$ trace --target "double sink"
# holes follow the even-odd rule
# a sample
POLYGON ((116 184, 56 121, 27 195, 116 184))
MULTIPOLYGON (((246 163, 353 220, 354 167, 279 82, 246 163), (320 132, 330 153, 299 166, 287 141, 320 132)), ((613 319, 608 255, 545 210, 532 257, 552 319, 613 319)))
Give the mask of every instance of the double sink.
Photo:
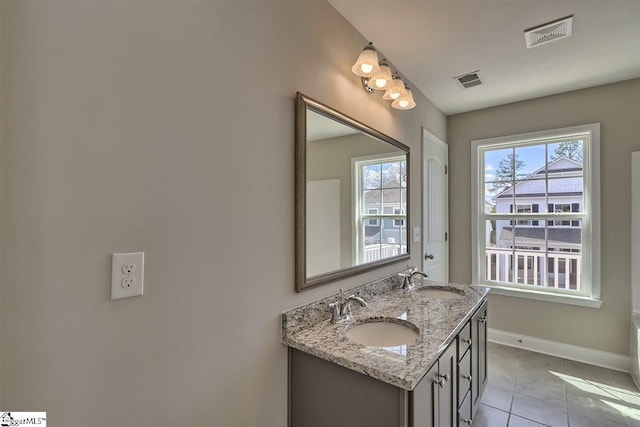
POLYGON ((426 373, 486 298, 488 288, 424 280, 411 289, 403 289, 396 274, 351 289, 354 314, 336 322, 336 301, 343 305, 351 299, 340 295, 333 295, 282 313, 282 343, 289 347, 411 392, 426 373), (366 301, 366 308, 361 302, 356 299, 366 301))

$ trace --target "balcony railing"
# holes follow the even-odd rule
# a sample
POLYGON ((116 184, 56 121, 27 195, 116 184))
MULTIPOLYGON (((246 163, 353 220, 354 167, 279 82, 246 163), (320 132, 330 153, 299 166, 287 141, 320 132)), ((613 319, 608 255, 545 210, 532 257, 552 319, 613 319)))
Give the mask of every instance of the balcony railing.
POLYGON ((545 254, 538 251, 517 250, 490 248, 485 248, 487 280, 501 282, 564 289, 581 290, 581 253, 550 252, 546 254, 547 261, 545 265, 545 254), (516 277, 514 282, 514 273, 516 277))
POLYGON ((371 262, 390 257, 401 254, 406 252, 406 245, 392 244, 375 244, 371 245, 364 245, 364 263, 371 262))

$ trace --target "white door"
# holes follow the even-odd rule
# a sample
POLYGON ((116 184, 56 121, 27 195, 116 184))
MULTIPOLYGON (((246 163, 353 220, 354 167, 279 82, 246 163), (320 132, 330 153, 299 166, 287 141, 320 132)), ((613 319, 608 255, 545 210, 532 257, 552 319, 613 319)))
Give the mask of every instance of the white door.
POLYGON ((448 145, 425 129, 423 129, 423 234, 423 271, 433 280, 447 282, 449 277, 448 218, 448 145))

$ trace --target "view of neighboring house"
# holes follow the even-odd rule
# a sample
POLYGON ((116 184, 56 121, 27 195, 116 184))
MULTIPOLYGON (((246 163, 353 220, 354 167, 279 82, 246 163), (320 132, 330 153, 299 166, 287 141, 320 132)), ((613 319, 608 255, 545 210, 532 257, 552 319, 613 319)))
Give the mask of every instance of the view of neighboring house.
POLYGON ((374 162, 369 162, 358 165, 362 179, 361 211, 363 244, 362 262, 369 262, 406 252, 407 237, 406 220, 406 161, 391 157, 393 158, 381 158, 374 162))
POLYGON ((513 186, 508 187, 494 196, 495 214, 525 214, 521 220, 501 219, 495 221, 495 231, 487 234, 487 256, 491 267, 488 271, 489 280, 512 282, 514 271, 517 272, 516 283, 544 286, 544 274, 548 278, 547 286, 569 289, 580 289, 581 249, 581 221, 574 218, 568 219, 544 220, 534 219, 536 213, 577 213, 583 210, 583 168, 581 162, 565 157, 559 157, 544 167, 527 176, 513 186), (532 214, 531 218, 526 218, 526 214, 532 214), (511 251, 515 248, 515 257, 511 251))

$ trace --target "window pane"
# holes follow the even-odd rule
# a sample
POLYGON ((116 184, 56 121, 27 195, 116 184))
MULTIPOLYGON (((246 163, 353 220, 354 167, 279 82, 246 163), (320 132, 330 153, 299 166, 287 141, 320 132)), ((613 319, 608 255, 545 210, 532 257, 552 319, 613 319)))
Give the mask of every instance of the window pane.
MULTIPOLYGON (((583 202, 583 177, 572 177, 549 179, 549 194, 550 196, 549 203, 578 203, 581 209, 583 202)), ((581 213, 581 210, 576 211, 581 213)))
POLYGON ((362 205, 363 212, 368 212, 368 209, 377 209, 379 213, 381 209, 381 190, 365 190, 363 193, 363 207, 362 205))
POLYGON ((371 226, 367 224, 367 221, 364 221, 363 230, 364 241, 363 256, 363 262, 370 262, 378 260, 382 258, 381 237, 381 231, 380 220, 377 226, 371 226))
POLYGON ((548 166, 549 170, 558 169, 577 169, 581 171, 583 162, 583 157, 584 141, 580 139, 578 140, 548 144, 548 166))
POLYGON ((407 252, 406 231, 405 220, 391 220, 389 226, 385 226, 382 232, 382 246, 387 256, 392 256, 407 252))
POLYGON ((496 191, 495 184, 491 183, 485 185, 485 201, 489 203, 489 209, 495 206, 494 213, 510 213, 510 209, 509 206, 513 204, 513 188, 511 187, 501 190, 496 191))
POLYGON ((407 193, 406 189, 401 189, 400 192, 400 206, 402 210, 403 208, 403 212, 406 212, 407 198, 407 193))
MULTIPOLYGON (((401 189, 391 189, 389 190, 382 190, 383 207, 389 207, 393 208, 400 207, 401 201, 401 189)), ((386 210, 385 208, 384 213, 388 213, 392 214, 394 210, 386 210)))
POLYGON ((486 280, 498 282, 510 282, 512 278, 511 269, 512 249, 509 247, 498 247, 496 243, 497 230, 496 226, 500 227, 500 223, 505 221, 486 220, 484 233, 485 237, 485 252, 486 274, 486 280))
POLYGON ((401 185, 401 172, 400 161, 395 162, 385 163, 382 164, 382 184, 383 188, 399 188, 401 185))
POLYGON ((509 148, 510 149, 488 150, 484 152, 484 166, 485 164, 484 178, 485 182, 496 182, 509 183, 513 181, 514 177, 513 149, 509 148))
POLYGON ((548 280, 547 287, 562 289, 582 290, 581 285, 581 271, 582 251, 581 228, 581 221, 576 219, 577 227, 549 228, 548 233, 548 280))
POLYGON ((539 145, 527 146, 515 148, 515 171, 516 179, 520 179, 545 178, 545 144, 541 144, 539 145))
POLYGON ((406 161, 402 160, 404 161, 401 161, 401 173, 400 171, 401 177, 401 186, 404 188, 406 188, 407 184, 407 178, 406 161))
POLYGON ((362 180, 364 189, 373 189, 380 188, 381 184, 381 164, 372 164, 370 165, 364 165, 362 168, 362 180))
POLYGON ((538 286, 545 286, 545 247, 535 246, 520 246, 516 247, 514 259, 515 264, 514 269, 517 272, 516 277, 516 283, 521 285, 538 286))
MULTIPOLYGON (((545 199, 546 191, 546 181, 543 179, 527 179, 527 180, 518 182, 515 188, 517 203, 525 203, 526 198, 527 199, 535 198, 537 203, 538 202, 544 203, 545 199)), ((530 200, 526 201, 530 203, 530 200)))

